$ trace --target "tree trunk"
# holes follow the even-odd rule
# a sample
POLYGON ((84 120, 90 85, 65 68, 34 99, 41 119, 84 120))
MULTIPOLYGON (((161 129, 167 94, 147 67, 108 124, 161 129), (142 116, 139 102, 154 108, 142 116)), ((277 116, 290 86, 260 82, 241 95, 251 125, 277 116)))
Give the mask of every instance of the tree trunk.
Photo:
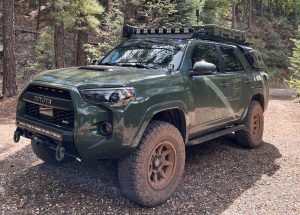
POLYGON ((57 68, 61 68, 65 67, 64 53, 65 49, 64 40, 64 26, 63 22, 56 22, 54 26, 54 40, 55 58, 55 67, 57 68))
POLYGON ((15 37, 14 14, 14 1, 12 0, 3 0, 3 95, 8 97, 13 96, 17 94, 16 75, 16 69, 15 48, 15 37))
MULTIPOLYGON (((36 29, 37 32, 41 29, 40 28, 40 23, 41 9, 41 1, 43 0, 38 0, 38 12, 37 16, 36 29)), ((39 39, 38 38, 38 33, 37 33, 35 35, 35 40, 39 39)))
POLYGON ((260 16, 263 17, 264 13, 264 7, 263 0, 261 0, 260 7, 260 16))
MULTIPOLYGON (((58 20, 54 17, 53 19, 54 31, 54 43, 55 61, 55 68, 61 68, 65 67, 64 52, 65 52, 64 37, 64 24, 62 21, 58 20)), ((55 2, 57 0, 52 0, 52 5, 54 14, 61 12, 59 11, 61 10, 57 8, 55 2)))
POLYGON ((252 30, 252 20, 253 22, 252 17, 253 4, 253 0, 249 0, 249 9, 248 14, 249 12, 248 21, 248 28, 251 33, 252 30))
POLYGON ((86 30, 80 30, 78 31, 77 42, 76 61, 76 65, 79 66, 86 65, 87 55, 87 53, 85 51, 83 46, 88 42, 88 32, 87 34, 86 30))
POLYGON ((234 3, 232 3, 232 24, 231 25, 232 29, 236 28, 236 4, 234 3))
POLYGON ((112 14, 113 4, 112 0, 107 0, 106 5, 106 7, 105 11, 107 15, 107 22, 110 22, 112 18, 112 14))

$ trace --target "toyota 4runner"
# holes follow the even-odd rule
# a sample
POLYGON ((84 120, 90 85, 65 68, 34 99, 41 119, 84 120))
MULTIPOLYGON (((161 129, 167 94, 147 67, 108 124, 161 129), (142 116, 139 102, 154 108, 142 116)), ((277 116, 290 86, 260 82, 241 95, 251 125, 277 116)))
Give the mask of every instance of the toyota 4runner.
POLYGON ((14 141, 18 142, 21 136, 30 139, 33 151, 36 156, 47 163, 60 164, 75 159, 119 159, 118 172, 120 185, 124 196, 144 206, 154 206, 165 202, 177 188, 183 174, 185 165, 185 146, 198 144, 221 136, 234 133, 238 144, 244 147, 251 148, 257 147, 262 141, 264 122, 263 114, 268 104, 268 77, 263 71, 264 66, 260 53, 252 49, 245 39, 245 33, 212 25, 190 28, 137 28, 129 26, 124 27, 124 36, 128 38, 103 58, 95 61, 93 65, 47 71, 40 74, 31 81, 19 95, 18 100, 16 119, 17 128, 14 134, 14 141))

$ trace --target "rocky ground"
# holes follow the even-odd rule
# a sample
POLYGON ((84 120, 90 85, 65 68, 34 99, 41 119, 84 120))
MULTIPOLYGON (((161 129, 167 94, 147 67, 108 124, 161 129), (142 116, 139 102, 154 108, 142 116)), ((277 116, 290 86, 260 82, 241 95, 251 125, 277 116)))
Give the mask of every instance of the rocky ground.
POLYGON ((23 139, 18 145, 12 143, 12 134, 15 128, 13 117, 15 100, 11 99, 0 103, 0 213, 4 215, 9 214, 166 214, 252 214, 300 214, 300 104, 293 100, 285 100, 275 96, 270 102, 268 110, 265 115, 265 125, 264 142, 258 149, 248 150, 238 147, 230 137, 223 138, 200 145, 187 148, 186 170, 180 187, 170 200, 164 204, 155 208, 143 208, 122 197, 118 182, 116 167, 110 162, 75 162, 56 168, 45 164, 36 158, 32 152, 28 141, 23 139))

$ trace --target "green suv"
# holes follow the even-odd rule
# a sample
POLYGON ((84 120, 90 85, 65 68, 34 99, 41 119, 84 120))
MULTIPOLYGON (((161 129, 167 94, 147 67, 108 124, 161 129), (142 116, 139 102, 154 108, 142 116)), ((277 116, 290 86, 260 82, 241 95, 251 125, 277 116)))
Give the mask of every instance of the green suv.
POLYGON ((264 121, 263 113, 268 106, 268 77, 263 71, 263 62, 259 53, 251 48, 245 40, 243 32, 226 29, 217 26, 210 25, 191 28, 161 28, 141 29, 129 26, 124 28, 124 35, 127 39, 103 58, 95 61, 93 65, 47 71, 40 74, 31 81, 19 95, 16 116, 16 129, 13 141, 18 142, 21 136, 30 139, 33 151, 39 158, 47 163, 60 164, 73 160, 92 159, 118 159, 118 173, 120 185, 124 196, 139 204, 150 207, 165 202, 177 188, 183 175, 185 163, 185 146, 198 144, 222 136, 234 133, 238 144, 244 147, 251 148, 257 147, 262 141, 264 121))

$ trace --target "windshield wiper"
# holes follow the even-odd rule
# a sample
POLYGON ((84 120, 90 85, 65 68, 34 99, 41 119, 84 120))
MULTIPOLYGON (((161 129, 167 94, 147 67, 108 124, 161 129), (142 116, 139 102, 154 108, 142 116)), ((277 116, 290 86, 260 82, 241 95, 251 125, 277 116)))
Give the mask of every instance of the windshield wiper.
POLYGON ((150 69, 152 68, 139 63, 117 63, 114 65, 124 67, 132 67, 141 68, 150 69))
POLYGON ((103 65, 114 66, 116 64, 108 63, 100 63, 96 65, 103 65))

